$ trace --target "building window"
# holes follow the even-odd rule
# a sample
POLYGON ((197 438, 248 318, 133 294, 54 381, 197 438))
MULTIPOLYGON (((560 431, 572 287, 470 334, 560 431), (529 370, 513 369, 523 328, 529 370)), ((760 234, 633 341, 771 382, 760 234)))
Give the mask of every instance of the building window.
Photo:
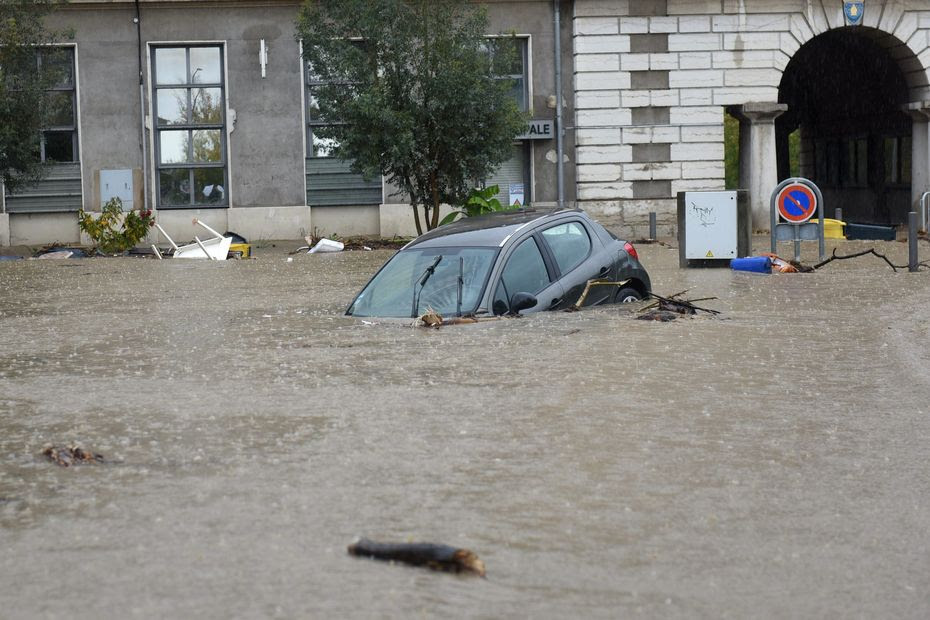
POLYGON ((223 207, 228 205, 226 158, 225 89, 223 65, 223 48, 219 44, 177 47, 156 47, 153 56, 155 134, 155 146, 158 181, 158 204, 159 208, 223 207))
POLYGON ((885 138, 884 143, 885 178, 886 183, 894 185, 906 185, 911 183, 911 136, 893 137, 885 138))
POLYGON ((521 110, 527 110, 529 106, 527 71, 527 39, 514 37, 493 37, 488 39, 488 47, 495 52, 492 57, 492 72, 496 79, 511 81, 511 95, 521 110))
MULTIPOLYGON (((510 36, 492 37, 487 38, 489 51, 496 51, 492 56, 492 72, 496 79, 511 82, 510 96, 517 102, 520 109, 525 111, 529 109, 528 66, 528 39, 510 36)), ((529 182, 532 151, 529 140, 515 142, 513 146, 513 156, 482 182, 483 186, 487 187, 497 185, 499 189, 498 200, 512 206, 527 206, 532 200, 532 188, 529 182)))
POLYGON ((76 99, 74 61, 74 49, 69 47, 53 47, 37 50, 37 62, 39 71, 50 69, 55 72, 57 79, 55 85, 48 90, 48 122, 41 132, 40 149, 40 161, 62 163, 79 161, 76 113, 76 99))
POLYGON ((306 172, 307 186, 307 205, 315 206, 377 205, 383 201, 381 177, 367 178, 351 170, 352 161, 333 156, 338 143, 326 130, 345 123, 321 105, 317 95, 322 88, 351 88, 353 84, 325 82, 314 72, 309 62, 304 62, 304 69, 306 94, 307 146, 306 172))

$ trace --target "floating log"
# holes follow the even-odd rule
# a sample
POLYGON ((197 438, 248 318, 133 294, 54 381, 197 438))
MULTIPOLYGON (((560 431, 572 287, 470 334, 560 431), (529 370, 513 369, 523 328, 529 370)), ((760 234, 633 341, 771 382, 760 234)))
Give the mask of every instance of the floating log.
POLYGON ((348 546, 348 553, 351 555, 389 561, 394 561, 416 566, 422 566, 433 570, 460 573, 470 573, 485 577, 485 566, 478 556, 470 550, 432 543, 379 543, 364 538, 348 546))
POLYGON ((42 454, 50 461, 62 467, 68 467, 76 464, 99 463, 105 462, 104 456, 85 450, 77 445, 73 445, 64 447, 49 445, 43 449, 42 454))

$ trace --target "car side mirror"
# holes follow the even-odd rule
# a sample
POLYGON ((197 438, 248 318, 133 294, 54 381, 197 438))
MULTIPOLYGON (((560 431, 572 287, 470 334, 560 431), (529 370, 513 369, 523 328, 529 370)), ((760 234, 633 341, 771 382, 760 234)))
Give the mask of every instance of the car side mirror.
POLYGON ((524 292, 518 292, 513 295, 510 304, 510 312, 513 314, 518 314, 522 311, 533 307, 537 305, 538 301, 535 296, 524 292))

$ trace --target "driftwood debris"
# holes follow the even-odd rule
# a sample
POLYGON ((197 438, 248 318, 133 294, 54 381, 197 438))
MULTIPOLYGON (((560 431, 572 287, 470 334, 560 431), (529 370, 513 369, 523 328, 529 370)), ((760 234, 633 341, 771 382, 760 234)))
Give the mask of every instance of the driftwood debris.
POLYGON ((566 312, 573 312, 581 309, 591 288, 598 286, 611 286, 622 287, 629 283, 629 279, 617 282, 616 282, 605 279, 593 279, 587 281, 586 285, 582 293, 576 302, 571 306, 565 309, 566 312))
POLYGON ((471 315, 456 317, 445 318, 440 314, 431 308, 428 308, 426 313, 417 318, 413 322, 413 326, 416 327, 438 328, 452 325, 457 325, 472 324, 481 322, 498 321, 508 318, 519 318, 519 315, 514 315, 478 317, 471 315))
MULTIPOLYGON (((907 269, 909 265, 894 265, 885 255, 878 252, 873 248, 859 252, 843 256, 837 255, 835 247, 830 257, 813 266, 811 270, 816 270, 826 265, 835 260, 845 260, 871 254, 882 259, 896 272, 900 269, 907 269)), ((930 267, 930 261, 923 261, 918 263, 918 266, 930 267)))
POLYGON ((715 316, 720 314, 719 311, 698 306, 694 302, 711 300, 716 298, 712 297, 689 300, 679 299, 680 296, 685 294, 687 290, 673 294, 668 297, 663 297, 654 293, 650 292, 648 296, 658 301, 643 308, 636 318, 640 320, 653 320, 663 322, 669 322, 681 316, 692 316, 700 312, 705 312, 715 316))
POLYGON ((42 454, 50 461, 62 467, 67 467, 78 464, 102 463, 106 462, 103 456, 84 449, 77 445, 72 445, 65 447, 49 445, 44 448, 42 454))
POLYGON ((485 577, 485 566, 478 556, 470 550, 432 543, 379 543, 363 538, 357 542, 348 546, 348 553, 354 556, 365 557, 387 561, 394 561, 416 566, 420 566, 439 571, 474 574, 485 577))

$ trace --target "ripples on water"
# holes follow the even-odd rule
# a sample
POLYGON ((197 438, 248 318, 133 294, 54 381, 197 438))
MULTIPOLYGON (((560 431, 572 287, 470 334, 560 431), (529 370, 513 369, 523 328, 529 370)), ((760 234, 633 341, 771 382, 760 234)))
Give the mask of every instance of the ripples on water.
MULTIPOLYGON (((222 263, 121 259, 0 263, 0 607, 15 616, 105 615, 256 616, 601 616, 838 615, 925 616, 930 609, 922 581, 928 570, 927 394, 927 274, 894 274, 876 258, 834 263, 817 274, 760 276, 721 270, 678 270, 676 250, 645 245, 639 249, 657 292, 719 297, 701 304, 723 311, 722 319, 701 318, 664 324, 632 320, 633 307, 612 307, 427 331, 396 324, 365 325, 340 314, 389 252, 299 255, 289 264, 280 248, 261 251, 258 260, 222 263), (427 540, 470 547, 488 564, 488 580, 471 580, 350 558, 344 547, 359 535, 384 540, 427 540), (71 441, 105 454, 111 464, 60 469, 37 458, 44 444, 71 441)), ((906 245, 886 244, 893 261, 906 263, 906 245)))

